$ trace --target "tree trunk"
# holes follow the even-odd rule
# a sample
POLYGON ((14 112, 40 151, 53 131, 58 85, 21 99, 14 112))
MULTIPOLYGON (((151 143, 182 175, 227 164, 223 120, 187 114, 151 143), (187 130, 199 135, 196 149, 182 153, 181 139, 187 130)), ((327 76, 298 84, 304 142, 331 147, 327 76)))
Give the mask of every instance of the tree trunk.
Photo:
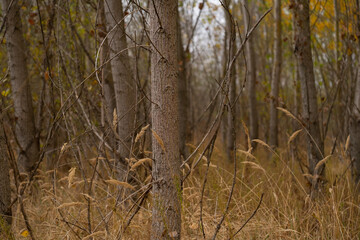
MULTIPOLYGON (((111 71, 111 64, 107 64, 102 68, 101 75, 102 81, 103 99, 103 103, 104 113, 106 121, 111 126, 113 123, 113 112, 115 108, 115 99, 114 86, 111 71)), ((100 42, 103 40, 107 33, 106 28, 106 23, 104 5, 104 1, 99 1, 99 17, 98 30, 98 34, 100 38, 100 42)), ((100 67, 108 60, 110 55, 109 48, 107 41, 106 40, 103 44, 100 54, 100 67)))
POLYGON ((319 187, 320 178, 324 176, 324 163, 315 173, 315 167, 319 161, 323 159, 323 141, 321 136, 318 113, 317 94, 315 84, 315 80, 311 48, 310 29, 309 0, 300 0, 296 1, 292 0, 292 6, 294 10, 294 21, 295 25, 294 28, 295 46, 294 50, 298 63, 301 86, 302 104, 303 111, 302 116, 306 127, 310 135, 307 136, 307 146, 309 170, 310 174, 315 178, 311 178, 312 187, 311 192, 313 197, 319 187))
MULTIPOLYGON (((250 134, 250 139, 254 139, 258 138, 258 113, 257 109, 256 90, 256 68, 255 55, 253 43, 254 36, 249 38, 246 44, 246 49, 247 71, 247 80, 249 104, 249 117, 250 123, 249 121, 250 128, 249 126, 250 134)), ((250 30, 249 27, 251 17, 248 12, 249 10, 247 0, 243 0, 243 9, 242 7, 245 28, 245 32, 248 32, 250 30)))
POLYGON ((189 104, 188 88, 187 69, 186 70, 187 65, 187 61, 184 50, 183 46, 181 29, 180 22, 179 12, 177 10, 177 20, 178 52, 178 66, 179 73, 178 77, 179 99, 179 117, 180 139, 180 149, 182 157, 185 159, 187 158, 188 154, 186 146, 186 142, 190 141, 189 132, 190 122, 188 118, 189 104))
POLYGON ((275 30, 274 37, 275 41, 274 46, 274 62, 272 76, 271 84, 270 103, 270 112, 269 139, 269 143, 271 147, 278 147, 278 116, 277 112, 279 93, 279 86, 281 74, 282 55, 282 51, 281 49, 282 45, 282 41, 281 37, 282 33, 281 26, 281 0, 274 0, 275 15, 275 30))
POLYGON ((340 72, 340 63, 339 59, 340 55, 339 49, 340 51, 340 47, 339 28, 339 11, 338 0, 333 0, 334 4, 334 16, 335 24, 334 22, 335 28, 335 60, 336 66, 335 64, 336 74, 336 79, 338 79, 338 76, 340 72))
POLYGON ((350 152, 352 164, 352 174, 356 184, 360 183, 360 147, 359 149, 360 143, 360 70, 358 70, 358 74, 357 78, 355 91, 354 102, 352 110, 352 114, 350 120, 350 152))
MULTIPOLYGON (((236 128, 235 122, 236 114, 236 108, 235 104, 236 92, 236 66, 234 63, 232 67, 229 71, 230 71, 228 98, 229 102, 227 114, 226 134, 226 145, 227 157, 230 162, 233 158, 233 152, 235 143, 234 132, 236 128)), ((226 33, 226 40, 228 48, 224 50, 230 53, 225 55, 229 57, 225 61, 225 69, 227 70, 230 63, 234 57, 236 53, 236 31, 235 26, 233 22, 230 10, 230 4, 231 0, 225 0, 224 3, 225 9, 226 33)), ((223 76, 226 76, 226 70, 223 76)))
POLYGON ((151 94, 153 103, 152 106, 152 122, 153 136, 152 140, 153 154, 153 164, 152 175, 154 183, 153 186, 153 202, 152 225, 151 239, 180 239, 181 223, 181 197, 182 193, 180 163, 181 165, 179 144, 178 87, 178 61, 177 52, 178 44, 176 11, 177 13, 177 0, 153 0, 150 4, 150 38, 152 43, 151 68, 151 94))
MULTIPOLYGON (((5 222, 10 225, 11 225, 12 220, 11 218, 12 216, 10 204, 11 204, 11 190, 10 186, 9 167, 7 160, 5 156, 7 155, 5 152, 5 147, 3 142, 0 142, 0 155, 1 153, 0 162, 0 170, 1 168, 0 177, 0 237, 2 236, 1 233, 2 232, 6 233, 6 224, 4 225, 5 222)), ((3 138, 2 134, 0 134, 1 139, 3 138)), ((1 128, 0 132, 4 132, 1 128)))
MULTIPOLYGON (((134 130, 135 108, 134 109, 135 99, 135 83, 130 65, 130 60, 128 55, 123 10, 121 0, 107 0, 104 2, 105 6, 105 12, 107 24, 107 29, 109 33, 108 38, 108 42, 110 50, 111 66, 114 85, 115 97, 117 116, 117 123, 119 139, 119 143, 118 150, 120 158, 119 163, 120 171, 123 171, 125 167, 125 159, 130 156, 131 143, 134 130)), ((124 174, 124 172, 120 172, 120 176, 124 174)))
POLYGON ((22 172, 29 172, 37 161, 39 156, 39 141, 35 134, 36 132, 33 107, 27 67, 26 54, 27 51, 22 31, 22 26, 20 16, 20 9, 16 1, 2 0, 2 4, 4 15, 5 15, 10 3, 13 2, 8 13, 6 21, 6 38, 8 54, 8 67, 10 71, 10 81, 12 89, 12 97, 14 104, 15 126, 15 133, 19 148, 18 161, 19 170, 22 172))
MULTIPOLYGON (((350 152, 352 165, 352 175, 354 180, 357 185, 360 183, 360 147, 359 149, 360 143, 360 55, 359 58, 359 64, 356 85, 354 93, 354 99, 353 106, 351 114, 349 127, 350 129, 350 152)), ((358 19, 357 28, 358 26, 358 32, 360 32, 360 20, 358 19)), ((357 0, 358 14, 360 9, 360 2, 357 0)), ((360 48, 360 42, 359 44, 359 50, 360 48)), ((360 16, 359 13, 358 17, 360 16)))

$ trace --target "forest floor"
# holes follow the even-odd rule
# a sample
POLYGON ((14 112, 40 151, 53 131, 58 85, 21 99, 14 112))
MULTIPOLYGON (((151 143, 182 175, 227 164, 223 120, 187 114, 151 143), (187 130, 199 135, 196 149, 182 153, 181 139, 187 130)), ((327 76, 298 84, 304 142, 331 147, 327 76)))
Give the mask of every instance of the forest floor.
MULTIPOLYGON (((345 153, 345 146, 339 146, 340 151, 326 160, 326 182, 317 200, 311 200, 308 194, 309 187, 301 170, 299 160, 305 163, 306 152, 299 148, 294 156, 289 147, 271 154, 266 144, 260 142, 254 154, 238 151, 237 157, 235 185, 225 219, 215 239, 288 239, 358 239, 360 235, 360 202, 359 195, 355 194, 349 166, 349 160, 345 153), (242 231, 234 235, 243 225, 242 231)), ((149 239, 151 224, 151 198, 150 193, 144 200, 142 192, 149 186, 150 178, 145 179, 143 187, 134 197, 123 195, 122 200, 128 196, 129 201, 120 202, 117 194, 119 185, 124 188, 134 188, 120 183, 102 179, 91 173, 77 171, 57 171, 56 181, 52 181, 53 172, 40 171, 33 183, 23 198, 26 214, 33 232, 37 239, 116 239, 120 236, 124 239, 149 239), (138 198, 143 199, 140 209, 133 201, 138 198), (85 190, 90 183, 93 187, 91 191, 85 190), (88 176, 86 184, 83 178, 84 174, 88 176)), ((214 232, 226 209, 234 178, 234 164, 226 161, 224 152, 217 145, 212 155, 206 185, 203 192, 204 177, 207 169, 206 158, 203 158, 197 168, 193 171, 184 184, 182 207, 182 239, 205 239, 211 239, 214 232)), ((29 239, 29 234, 25 227, 23 215, 16 203, 13 208, 13 230, 16 239, 29 239)), ((95 160, 87 161, 94 166, 95 160)), ((239 149, 246 149, 243 145, 239 149)))

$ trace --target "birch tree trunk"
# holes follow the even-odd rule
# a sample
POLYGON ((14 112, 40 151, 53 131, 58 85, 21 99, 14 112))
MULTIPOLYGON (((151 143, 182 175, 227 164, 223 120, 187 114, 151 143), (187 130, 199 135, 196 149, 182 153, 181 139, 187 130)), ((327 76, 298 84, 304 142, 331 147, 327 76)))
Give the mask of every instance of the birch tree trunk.
POLYGON ((130 63, 127 47, 123 9, 121 0, 105 0, 104 4, 105 6, 105 12, 107 24, 107 29, 109 33, 108 38, 108 42, 110 50, 111 66, 112 74, 114 85, 116 108, 118 122, 117 120, 118 134, 120 139, 119 142, 118 150, 120 158, 119 165, 121 171, 125 170, 125 158, 129 157, 130 153, 132 137, 134 130, 135 108, 134 109, 135 99, 135 94, 136 90, 130 63))
MULTIPOLYGON (((354 99, 353 106, 351 114, 349 127, 350 129, 350 152, 352 165, 352 175, 354 180, 357 185, 360 183, 360 147, 359 149, 360 143, 360 55, 359 57, 359 62, 358 71, 355 90, 354 93, 354 99)), ((360 7, 360 1, 357 0, 357 4, 358 12, 359 13, 360 7)), ((358 19, 357 28, 358 26, 358 32, 360 32, 360 20, 358 19)), ((359 45, 358 44, 360 50, 360 43, 359 45)))
MULTIPOLYGON (((247 80, 249 104, 249 114, 250 124, 249 128, 250 132, 250 139, 254 139, 258 138, 258 113, 257 109, 256 90, 256 67, 254 47, 254 36, 250 37, 246 44, 246 49, 247 71, 247 80)), ((250 30, 249 27, 251 16, 249 16, 248 0, 243 0, 243 6, 242 8, 245 28, 245 32, 248 32, 250 30)))
POLYGON ((8 54, 8 67, 10 71, 10 80, 12 91, 12 97, 14 104, 15 126, 15 133, 19 148, 18 159, 18 164, 20 172, 29 172, 37 161, 39 156, 39 141, 36 134, 34 115, 31 92, 29 83, 29 79, 27 67, 26 53, 27 51, 22 31, 22 26, 20 16, 20 7, 18 6, 17 1, 6 0, 2 0, 2 6, 4 14, 5 15, 10 3, 12 3, 9 10, 6 21, 6 35, 5 35, 8 54))
POLYGON ((325 164, 323 164, 316 172, 315 169, 316 164, 323 158, 323 141, 321 136, 318 113, 317 94, 315 84, 315 80, 311 48, 310 29, 309 0, 292 0, 291 2, 294 10, 294 22, 295 24, 294 29, 295 45, 294 52, 298 62, 299 72, 299 76, 301 84, 302 106, 303 110, 302 117, 306 127, 310 135, 307 135, 307 146, 309 170, 310 174, 315 178, 311 178, 312 185, 311 192, 314 197, 319 187, 319 180, 323 177, 325 164))
POLYGON ((152 45, 151 66, 151 94, 153 103, 152 106, 152 122, 153 136, 152 140, 153 154, 153 164, 152 175, 154 183, 153 186, 153 203, 152 224, 151 239, 180 239, 181 225, 181 198, 182 194, 180 164, 181 164, 179 143, 178 88, 178 63, 177 50, 178 46, 177 27, 177 21, 176 17, 178 4, 177 0, 154 0, 150 2, 150 37, 152 45))
POLYGON ((275 31, 274 34, 275 41, 274 46, 274 62, 272 76, 271 84, 270 103, 270 114, 269 137, 269 142, 270 146, 276 148, 278 145, 278 116, 277 112, 279 93, 279 86, 281 74, 282 56, 282 45, 281 14, 281 0, 274 0, 275 31))

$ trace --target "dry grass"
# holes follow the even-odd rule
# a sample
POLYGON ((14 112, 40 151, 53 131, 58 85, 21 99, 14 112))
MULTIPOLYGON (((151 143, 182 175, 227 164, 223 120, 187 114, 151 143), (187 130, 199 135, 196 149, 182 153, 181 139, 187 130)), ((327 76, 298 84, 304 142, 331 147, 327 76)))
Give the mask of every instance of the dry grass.
MULTIPOLYGON (((229 239, 252 213, 258 204, 261 194, 264 193, 264 198, 259 210, 235 239, 359 239, 360 220, 359 197, 354 192, 350 174, 347 170, 349 162, 343 151, 327 160, 326 176, 327 182, 318 200, 312 202, 307 195, 308 187, 300 171, 298 163, 291 160, 289 149, 282 149, 269 160, 269 151, 263 146, 259 145, 253 159, 239 152, 237 157, 238 165, 235 190, 227 217, 216 239, 229 239)), ((92 179, 85 181, 77 170, 75 175, 70 175, 72 184, 68 186, 68 172, 57 173, 56 180, 53 184, 48 173, 41 172, 27 193, 24 202, 29 219, 37 239, 117 239, 132 213, 125 210, 132 206, 133 198, 115 207, 118 197, 118 186, 98 177, 94 178, 91 192, 85 189, 92 179), (90 212, 90 222, 88 217, 90 212)), ((207 238, 211 237, 217 224, 223 213, 231 186, 233 175, 233 165, 225 161, 225 155, 220 149, 215 148, 208 176, 208 181, 205 189, 203 214, 204 228, 207 238)), ((187 180, 183 188, 182 239, 203 239, 200 223, 200 200, 206 160, 203 161, 187 180)), ((144 203, 123 235, 123 239, 149 239, 151 224, 151 196, 144 203)), ((14 216, 13 229, 16 239, 27 239, 21 235, 25 227, 22 216, 17 206, 14 206, 14 216)), ((305 154, 300 151, 299 158, 303 158, 305 154)), ((138 165, 137 170, 145 167, 138 165)), ((86 174, 91 177, 91 171, 86 174)))

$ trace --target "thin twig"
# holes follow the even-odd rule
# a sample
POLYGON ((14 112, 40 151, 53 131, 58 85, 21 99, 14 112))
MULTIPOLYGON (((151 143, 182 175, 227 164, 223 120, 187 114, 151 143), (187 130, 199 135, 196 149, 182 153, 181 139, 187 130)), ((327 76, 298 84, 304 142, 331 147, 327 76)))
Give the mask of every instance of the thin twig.
POLYGON ((264 193, 262 193, 260 200, 256 208, 252 214, 239 229, 233 236, 229 238, 229 240, 233 239, 247 224, 255 215, 260 207, 263 199, 264 193))

